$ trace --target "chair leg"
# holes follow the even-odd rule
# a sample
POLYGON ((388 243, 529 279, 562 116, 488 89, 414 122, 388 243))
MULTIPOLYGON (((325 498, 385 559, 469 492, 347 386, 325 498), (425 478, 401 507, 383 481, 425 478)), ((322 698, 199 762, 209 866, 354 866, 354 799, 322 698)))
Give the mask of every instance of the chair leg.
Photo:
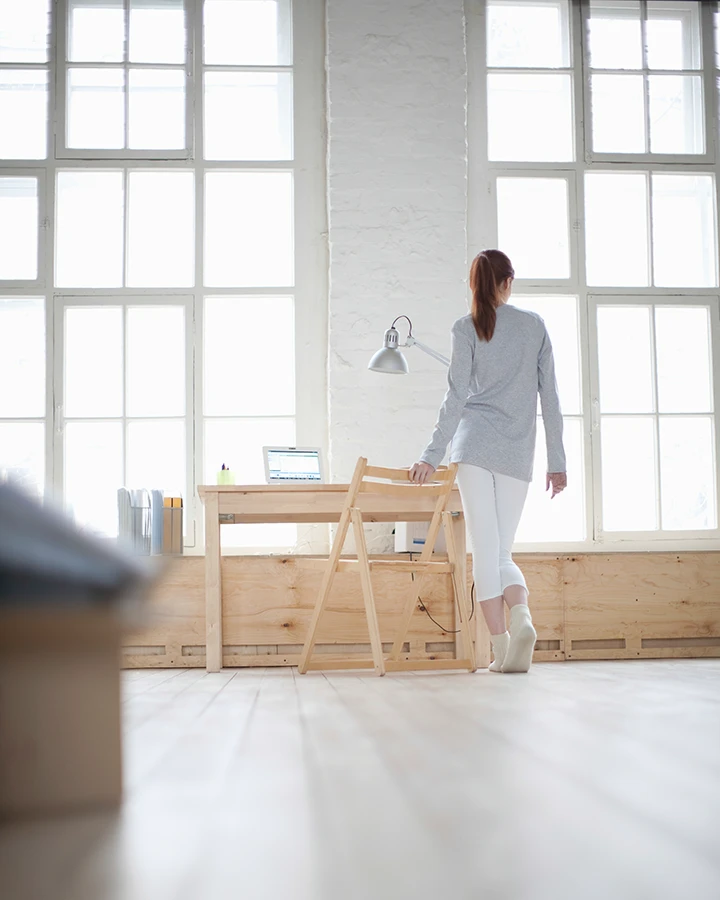
POLYGON ((327 602, 350 523, 350 511, 346 509, 342 513, 338 529, 333 546, 323 578, 314 610, 310 622, 308 631, 299 662, 298 667, 299 674, 307 674, 308 664, 314 648, 319 622, 327 602))
POLYGON ((469 622, 469 618, 467 610, 464 561, 459 560, 455 541, 452 517, 451 512, 445 511, 443 515, 443 523, 446 539, 448 559, 453 568, 452 577, 455 600, 457 608, 464 653, 464 658, 468 658, 470 662, 469 671, 474 672, 477 668, 475 660, 475 652, 469 622))
POLYGON ((406 636, 409 630, 413 615, 415 611, 417 599, 423 589, 426 576, 421 574, 417 581, 413 581, 412 587, 402 613, 400 625, 395 638, 389 659, 397 661, 401 653, 406 636))
POLYGON ((382 646, 377 617, 377 613, 373 594, 368 555, 361 512, 359 508, 351 508, 351 515, 359 564, 359 570, 363 594, 375 672, 380 676, 385 674, 382 646))

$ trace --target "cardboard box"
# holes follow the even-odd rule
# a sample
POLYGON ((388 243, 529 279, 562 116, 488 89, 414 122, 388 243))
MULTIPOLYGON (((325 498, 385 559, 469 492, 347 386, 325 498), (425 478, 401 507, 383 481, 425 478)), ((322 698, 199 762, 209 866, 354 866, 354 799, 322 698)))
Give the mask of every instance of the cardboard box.
POLYGON ((119 804, 122 790, 120 671, 120 628, 111 611, 42 608, 38 610, 14 610, 0 613, 0 818, 57 813, 119 804))
POLYGON ((0 819, 33 814, 49 814, 119 804, 122 786, 120 679, 120 648, 122 631, 138 621, 147 591, 155 576, 144 562, 78 529, 61 510, 39 502, 11 485, 0 483, 0 819))
POLYGON ((163 511, 163 555, 182 555, 184 549, 183 526, 183 502, 181 497, 165 497, 163 511))

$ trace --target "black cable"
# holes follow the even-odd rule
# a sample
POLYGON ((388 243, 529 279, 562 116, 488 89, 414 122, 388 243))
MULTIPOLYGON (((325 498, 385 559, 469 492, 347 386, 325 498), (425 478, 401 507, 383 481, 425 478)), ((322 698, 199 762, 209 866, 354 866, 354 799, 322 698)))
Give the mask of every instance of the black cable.
MULTIPOLYGON (((460 629, 449 629, 445 628, 433 618, 422 599, 418 595, 417 599, 420 605, 420 609, 425 612, 429 619, 442 631, 448 634, 455 634, 460 633, 460 629)), ((468 621, 472 620, 475 610, 475 584, 473 580, 471 588, 471 612, 468 621)), ((415 579, 414 572, 411 572, 411 577, 414 582, 415 579)))

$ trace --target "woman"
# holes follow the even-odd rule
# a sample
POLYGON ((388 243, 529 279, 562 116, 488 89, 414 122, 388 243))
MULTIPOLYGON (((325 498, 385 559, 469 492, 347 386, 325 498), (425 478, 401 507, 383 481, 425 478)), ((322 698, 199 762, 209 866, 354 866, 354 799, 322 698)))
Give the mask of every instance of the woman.
POLYGON ((447 391, 432 438, 410 475, 415 483, 426 483, 441 461, 449 441, 453 441, 449 460, 458 464, 458 481, 471 542, 475 587, 491 636, 493 659, 491 672, 528 672, 536 639, 528 604, 528 590, 522 573, 512 559, 511 550, 532 475, 536 430, 537 395, 539 391, 547 442, 547 489, 552 488, 552 498, 567 486, 562 424, 551 343, 543 320, 536 314, 507 305, 515 273, 507 256, 499 250, 484 250, 475 257, 470 270, 471 314, 456 321, 452 329, 453 341, 447 391), (504 603, 510 608, 510 629, 506 630, 504 603))

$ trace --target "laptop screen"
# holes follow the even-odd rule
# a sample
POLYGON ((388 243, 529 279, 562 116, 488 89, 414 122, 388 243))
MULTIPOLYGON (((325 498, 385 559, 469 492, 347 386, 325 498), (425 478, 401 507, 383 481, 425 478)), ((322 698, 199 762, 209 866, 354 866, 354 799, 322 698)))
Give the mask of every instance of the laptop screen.
POLYGON ((293 481, 322 482, 319 451, 311 449, 279 448, 267 448, 267 468, 269 481, 293 481))

